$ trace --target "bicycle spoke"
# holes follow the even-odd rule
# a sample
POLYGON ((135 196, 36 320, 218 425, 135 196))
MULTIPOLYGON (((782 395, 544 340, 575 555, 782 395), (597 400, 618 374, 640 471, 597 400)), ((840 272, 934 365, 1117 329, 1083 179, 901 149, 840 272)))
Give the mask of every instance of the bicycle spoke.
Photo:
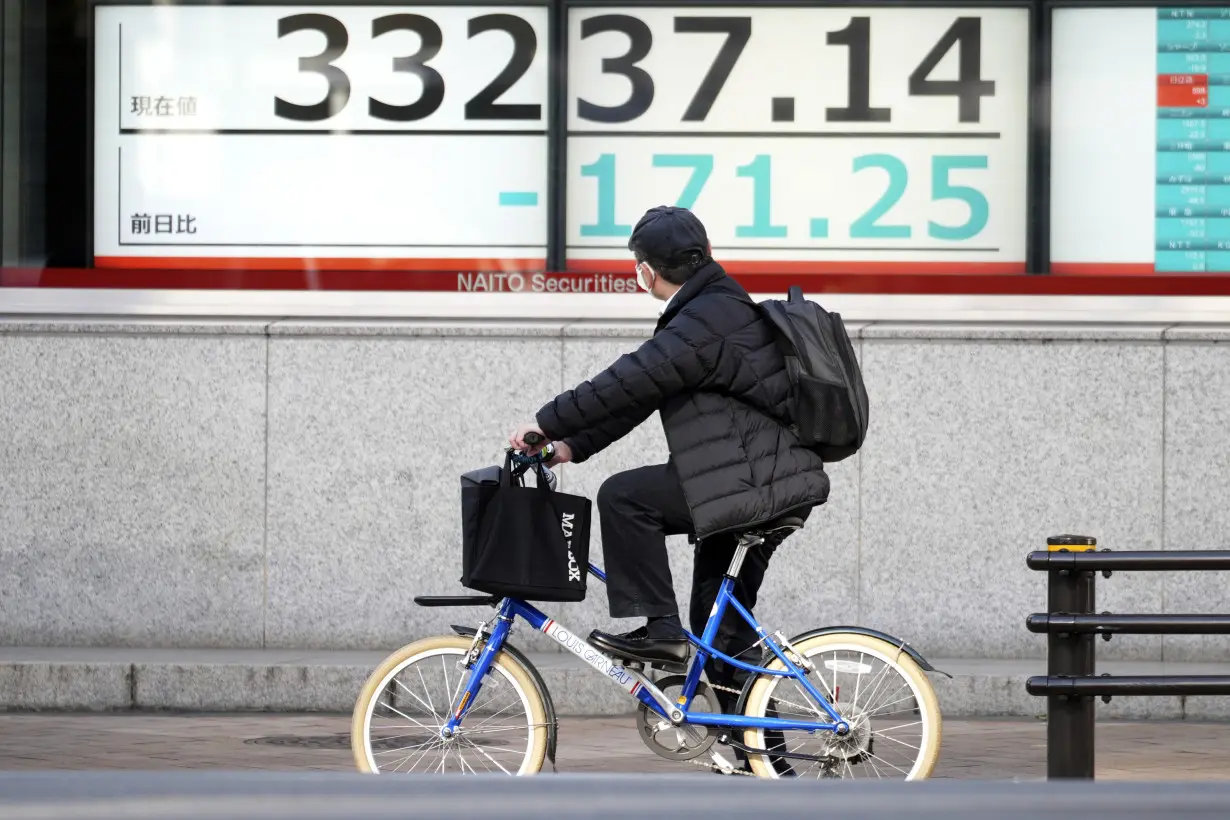
POLYGON ((869 758, 868 761, 870 764, 873 771, 878 779, 883 779, 879 769, 875 764, 873 759, 869 758))
MULTIPOLYGON (((407 693, 422 705, 427 707, 427 703, 420 698, 411 690, 399 681, 395 679, 393 682, 405 689, 407 693)), ((408 720, 414 720, 407 715, 399 710, 390 703, 387 708, 408 720)), ((429 707, 429 711, 435 712, 433 711, 429 707)))
POLYGON ((391 705, 388 705, 387 708, 419 727, 430 732, 434 732, 438 730, 438 727, 430 727, 423 724, 391 705))
POLYGON ((904 701, 913 699, 913 693, 908 690, 906 695, 888 703, 878 709, 871 711, 865 711, 864 714, 870 716, 874 716, 883 714, 885 709, 896 704, 904 701))
POLYGON ((874 735, 885 739, 903 746, 918 751, 922 746, 916 746, 904 742, 881 732, 875 732, 874 735))
POLYGON ((440 739, 437 737, 412 746, 404 746, 393 749, 385 749, 372 753, 377 756, 381 755, 398 754, 410 750, 411 754, 422 747, 431 745, 440 739))
POLYGON ((478 752, 486 757, 506 774, 510 774, 499 761, 494 758, 485 750, 475 744, 471 743, 471 744, 478 752))
MULTIPOLYGON (((823 674, 817 671, 817 678, 821 684, 823 684, 825 692, 828 694, 828 698, 830 702, 836 702, 836 695, 833 689, 829 688, 827 681, 824 678, 823 674)), ((811 696, 798 680, 793 681, 800 689, 803 692, 811 696)))
POLYGON ((536 724, 526 724, 526 726, 495 727, 485 729, 477 727, 472 729, 467 727, 460 732, 466 735, 481 734, 486 734, 498 732, 520 730, 524 728, 535 728, 548 726, 550 724, 542 723, 536 724))
POLYGON ((380 739, 382 743, 383 742, 387 742, 392 740, 396 740, 400 738, 407 737, 413 737, 417 733, 402 733, 404 734, 392 735, 381 735, 380 739))
MULTIPOLYGON (((891 697, 903 688, 906 688, 906 695, 902 697, 888 702, 877 708, 873 708, 870 706, 863 707, 859 710, 864 714, 880 714, 885 709, 910 697, 911 693, 908 688, 908 684, 901 684, 886 696, 891 697)), ((868 698, 869 704, 874 699, 868 698)))
MULTIPOLYGON (((819 761, 808 761, 808 766, 798 775, 800 779, 806 777, 812 770, 817 768, 822 763, 819 761)), ((820 773, 816 776, 819 777, 820 773)))
POLYGON ((869 683, 869 687, 872 687, 871 692, 868 696, 868 700, 872 700, 874 696, 878 691, 880 686, 883 685, 883 681, 887 679, 888 674, 893 668, 886 664, 881 667, 881 669, 869 683))
MULTIPOLYGON (((506 695, 511 695, 512 699, 509 703, 493 713, 486 716, 486 719, 489 720, 502 713, 506 710, 520 704, 520 699, 516 691, 507 691, 500 693, 493 697, 484 704, 487 708, 491 708, 494 704, 499 702, 500 697, 506 695)), ((471 711, 477 710, 478 706, 476 703, 471 711)))
POLYGON ((482 758, 478 756, 479 763, 484 766, 484 771, 489 772, 493 771, 491 766, 482 758))
MULTIPOLYGON (((520 704, 520 697, 514 690, 512 693, 514 700, 510 703, 491 715, 486 716, 486 719, 474 728, 479 728, 487 723, 508 709, 520 704)), ((478 707, 476 703, 470 710, 469 714, 478 711, 478 707)), ((493 700, 487 705, 499 701, 493 700)))
MULTIPOLYGON (((416 667, 416 671, 423 685, 424 692, 428 698, 428 706, 433 715, 442 726, 444 722, 439 715, 435 710, 430 696, 430 692, 421 669, 416 667)), ((395 677, 394 681, 400 685, 405 685, 397 681, 395 677)))
MULTIPOLYGON (((495 747, 488 749, 480 746, 472 741, 467 741, 473 746, 479 749, 483 749, 484 753, 491 754, 519 755, 523 754, 522 750, 506 748, 495 747)), ((466 735, 458 735, 458 740, 467 740, 466 735)))
POLYGON ((890 763, 872 752, 868 751, 867 753, 869 759, 878 760, 888 766, 907 776, 909 772, 898 767, 890 763))
MULTIPOLYGON (((856 675, 855 696, 854 695, 853 705, 857 707, 862 679, 863 675, 856 675)), ((859 654, 859 664, 864 666, 865 657, 865 653, 861 652, 859 654)))
MULTIPOLYGON (((411 772, 418 764, 432 749, 443 745, 443 740, 438 740, 429 745, 419 756, 411 767, 411 772)), ((407 755, 392 771, 396 772, 404 762, 410 759, 414 754, 412 751, 411 754, 407 755)))

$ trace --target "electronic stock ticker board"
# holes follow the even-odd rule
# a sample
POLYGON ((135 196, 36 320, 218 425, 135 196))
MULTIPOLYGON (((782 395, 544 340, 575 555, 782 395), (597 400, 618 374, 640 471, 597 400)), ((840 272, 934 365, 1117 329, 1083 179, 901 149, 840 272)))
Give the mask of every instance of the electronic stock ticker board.
MULTIPOLYGON (((546 266, 552 177, 548 162, 550 43, 547 8, 533 5, 305 6, 104 5, 95 9, 94 255, 97 267, 237 268, 440 271, 439 290, 456 289, 456 270, 539 272, 546 266)), ((1030 23, 1027 9, 1010 7, 787 7, 749 6, 580 6, 569 8, 564 163, 566 193, 562 242, 567 271, 630 273, 627 237, 638 216, 656 204, 693 208, 708 228, 716 256, 734 272, 1025 272, 1030 23)))

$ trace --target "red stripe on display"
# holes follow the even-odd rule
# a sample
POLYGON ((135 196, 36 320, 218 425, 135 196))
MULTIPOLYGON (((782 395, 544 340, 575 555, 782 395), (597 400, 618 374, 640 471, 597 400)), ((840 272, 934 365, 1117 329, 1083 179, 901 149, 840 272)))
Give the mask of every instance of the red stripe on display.
MULTIPOLYGON (((162 269, 0 268, 0 287, 184 290, 414 292, 476 293, 637 294, 634 274, 621 270, 615 273, 580 272, 523 274, 459 272, 455 270, 407 271, 170 270, 162 269)), ((752 293, 784 293, 791 285, 799 285, 808 294, 829 293, 904 295, 997 295, 1230 296, 1230 274, 1155 274, 1151 264, 1056 263, 1053 275, 986 275, 959 273, 793 273, 755 273, 731 272, 752 293)))
POLYGON ((1054 262, 1050 265, 1052 274, 1082 275, 1104 275, 1108 274, 1123 275, 1151 275, 1157 273, 1153 263, 1075 263, 1054 262))

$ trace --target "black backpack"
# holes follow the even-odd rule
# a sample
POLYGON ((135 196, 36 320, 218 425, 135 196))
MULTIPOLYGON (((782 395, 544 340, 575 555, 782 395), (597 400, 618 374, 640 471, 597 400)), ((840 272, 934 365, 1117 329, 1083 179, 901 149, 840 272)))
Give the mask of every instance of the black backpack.
POLYGON ((816 303, 805 300, 801 287, 791 286, 786 300, 765 300, 756 306, 776 331, 777 345, 785 357, 788 375, 792 386, 792 428, 803 444, 816 452, 828 463, 840 461, 859 451, 867 433, 869 407, 868 398, 855 352, 839 314, 827 312, 816 303))

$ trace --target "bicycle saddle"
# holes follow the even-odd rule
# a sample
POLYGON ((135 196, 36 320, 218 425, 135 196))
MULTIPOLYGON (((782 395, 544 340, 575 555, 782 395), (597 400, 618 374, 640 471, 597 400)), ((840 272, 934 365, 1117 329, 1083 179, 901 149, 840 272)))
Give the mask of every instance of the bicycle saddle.
POLYGON ((784 515, 744 531, 743 536, 761 537, 767 542, 778 543, 793 531, 804 528, 805 520, 797 515, 784 515))

